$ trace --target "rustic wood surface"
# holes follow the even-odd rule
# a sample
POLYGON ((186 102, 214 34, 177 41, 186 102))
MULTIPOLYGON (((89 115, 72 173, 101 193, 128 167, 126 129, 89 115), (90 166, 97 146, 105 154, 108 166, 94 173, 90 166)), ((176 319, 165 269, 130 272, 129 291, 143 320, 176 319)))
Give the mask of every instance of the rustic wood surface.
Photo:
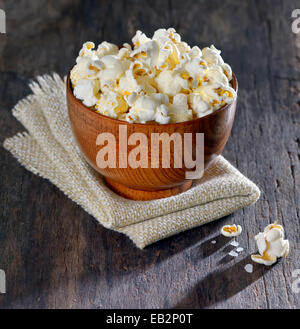
POLYGON ((239 96, 236 117, 231 137, 223 153, 227 159, 261 188, 263 194, 256 204, 225 218, 156 243, 140 251, 125 236, 103 228, 90 216, 66 197, 55 186, 25 170, 8 152, 1 148, 0 195, 0 268, 6 271, 7 294, 0 294, 0 308, 270 308, 300 308, 300 294, 292 290, 292 272, 300 267, 299 253, 300 159, 300 35, 292 32, 291 11, 300 6, 297 0, 269 0, 245 1, 235 0, 133 1, 78 1, 71 0, 49 1, 0 1, 0 8, 5 9, 7 17, 7 34, 0 36, 0 141, 24 129, 10 114, 14 104, 29 93, 28 82, 36 75, 54 72, 65 75, 73 63, 82 43, 88 39, 98 43, 105 39, 119 44, 130 39, 138 28, 151 35, 156 28, 174 26, 189 43, 204 46, 212 43, 222 50, 224 59, 231 64, 239 80, 239 96), (256 250, 253 236, 275 219, 283 224, 291 244, 291 255, 270 268, 256 264, 252 274, 246 273, 243 266, 249 262, 249 255, 256 250), (245 249, 237 259, 226 256, 229 249, 228 241, 217 233, 223 224, 232 222, 243 225, 244 230, 238 240, 245 249), (216 238, 216 245, 210 242, 216 238))

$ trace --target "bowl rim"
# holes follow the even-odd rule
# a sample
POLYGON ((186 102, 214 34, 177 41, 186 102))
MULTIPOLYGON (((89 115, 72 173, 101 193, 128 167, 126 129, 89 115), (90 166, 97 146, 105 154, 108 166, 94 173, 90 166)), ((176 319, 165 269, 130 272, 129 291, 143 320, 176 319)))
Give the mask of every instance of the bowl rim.
MULTIPOLYGON (((132 123, 122 120, 115 118, 110 117, 97 112, 83 104, 81 100, 77 99, 73 93, 71 86, 70 74, 72 69, 70 69, 67 76, 66 82, 67 94, 71 95, 72 99, 78 104, 85 109, 96 115, 100 118, 114 122, 120 124, 134 125, 138 126, 149 127, 171 127, 190 124, 213 116, 227 109, 235 103, 237 102, 237 97, 232 104, 227 104, 216 110, 202 117, 186 121, 179 122, 173 123, 162 124, 156 123, 132 123)), ((232 72, 233 87, 238 95, 238 82, 235 74, 232 72)))

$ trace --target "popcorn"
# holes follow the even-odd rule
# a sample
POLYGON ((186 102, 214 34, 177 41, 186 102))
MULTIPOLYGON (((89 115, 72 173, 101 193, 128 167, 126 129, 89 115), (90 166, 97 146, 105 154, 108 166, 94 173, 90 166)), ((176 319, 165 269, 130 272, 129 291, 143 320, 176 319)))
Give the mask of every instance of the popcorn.
POLYGON ((97 77, 97 73, 101 70, 102 66, 101 62, 92 60, 91 58, 87 57, 82 57, 74 67, 71 71, 70 77, 73 87, 82 79, 96 79, 97 77))
POLYGON ((96 95, 100 89, 99 82, 100 81, 94 80, 83 79, 78 81, 78 82, 74 88, 74 93, 75 97, 81 100, 82 100, 83 104, 89 107, 96 105, 97 99, 96 95))
POLYGON ((138 95, 136 92, 132 92, 132 93, 127 96, 127 98, 125 95, 125 99, 127 103, 129 106, 133 106, 134 102, 135 102, 136 98, 138 95))
POLYGON ((255 236, 255 241, 256 241, 259 253, 258 255, 251 255, 251 259, 255 262, 269 266, 275 263, 279 257, 287 257, 289 250, 289 241, 284 239, 284 230, 282 226, 277 224, 277 220, 276 222, 267 226, 264 230, 264 232, 261 232, 255 236))
POLYGON ((195 46, 190 50, 189 49, 188 53, 191 58, 200 58, 202 57, 202 53, 201 49, 197 46, 195 46))
POLYGON ((124 73, 125 67, 126 69, 126 63, 128 66, 128 62, 123 63, 117 56, 111 55, 106 55, 100 59, 101 64, 102 62, 103 68, 98 74, 99 79, 107 81, 112 80, 116 80, 120 78, 124 73))
POLYGON ((155 79, 159 92, 163 93, 169 96, 174 96, 181 92, 182 89, 187 90, 189 89, 188 82, 189 81, 185 80, 180 76, 169 70, 165 71, 162 71, 155 79))
POLYGON ((152 97, 161 105, 157 106, 155 116, 155 121, 161 124, 166 124, 170 122, 170 114, 169 116, 170 109, 168 105, 169 105, 169 97, 166 95, 159 93, 154 93, 153 92, 152 97))
POLYGON ((226 225, 221 228, 221 233, 223 236, 230 237, 235 237, 241 234, 242 230, 242 227, 240 225, 236 225, 235 224, 231 225, 226 225))
POLYGON ((209 112, 213 112, 210 110, 213 108, 220 108, 221 106, 222 97, 219 95, 218 94, 218 85, 205 85, 198 87, 199 88, 193 90, 193 93, 200 96, 202 100, 208 104, 209 104, 209 112))
POLYGON ((217 84, 224 87, 230 86, 228 80, 221 67, 217 66, 211 66, 213 67, 209 67, 205 72, 205 74, 208 80, 211 84, 217 84))
POLYGON ((154 80, 150 77, 146 75, 147 76, 142 76, 137 78, 137 80, 139 84, 142 88, 142 89, 145 94, 149 94, 156 93, 157 91, 157 89, 155 87, 154 88, 155 84, 154 80))
POLYGON ((181 38, 179 34, 172 28, 167 29, 169 30, 161 29, 157 30, 154 34, 152 39, 158 43, 159 47, 159 53, 157 65, 157 68, 161 70, 171 70, 175 68, 180 62, 180 56, 186 52, 190 51, 190 47, 184 42, 181 42, 181 38))
MULTIPOLYGON (((156 92, 156 89, 151 84, 155 84, 149 76, 140 76, 132 69, 130 69, 125 72, 125 75, 121 77, 119 81, 119 85, 118 89, 120 93, 127 96, 134 92, 138 93, 142 93, 150 94, 156 92)), ((142 67, 141 70, 143 70, 142 67)))
POLYGON ((124 59, 129 59, 131 54, 131 48, 129 49, 124 47, 122 48, 121 48, 116 56, 121 60, 124 59))
POLYGON ((128 123, 133 123, 138 122, 138 117, 133 113, 130 112, 126 114, 125 117, 125 121, 130 122, 128 123))
POLYGON ((212 45, 209 47, 205 47, 202 51, 203 58, 207 63, 211 65, 213 64, 222 66, 223 64, 224 66, 224 62, 221 56, 220 55, 221 51, 217 49, 212 45))
POLYGON ((234 89, 230 87, 227 87, 222 90, 221 88, 219 91, 220 94, 218 95, 222 96, 222 102, 229 104, 233 103, 233 102, 236 97, 236 93, 234 89))
POLYGON ((181 54, 187 52, 188 52, 192 49, 191 48, 186 42, 181 42, 177 44, 177 47, 181 54))
POLYGON ((167 43, 171 42, 176 44, 181 42, 181 38, 179 34, 177 33, 176 32, 174 28, 170 28, 167 30, 162 28, 155 31, 155 32, 152 39, 157 41, 161 47, 165 46, 167 43))
POLYGON ((143 96, 144 95, 138 95, 135 99, 131 108, 128 112, 132 115, 133 114, 135 118, 138 118, 138 122, 144 123, 155 120, 155 115, 157 104, 157 102, 147 95, 143 96))
POLYGON ((138 59, 147 67, 153 70, 158 58, 159 49, 158 45, 156 41, 148 41, 136 49, 131 53, 130 57, 137 59, 138 59))
POLYGON ((111 43, 104 41, 95 49, 95 44, 89 41, 83 44, 70 75, 71 82, 74 89, 74 95, 86 105, 93 108, 99 113, 130 122, 146 123, 154 121, 161 124, 180 122, 207 115, 227 104, 231 104, 236 98, 236 93, 230 83, 232 79, 232 71, 230 66, 223 61, 219 50, 212 45, 201 50, 197 45, 191 48, 186 42, 182 41, 180 36, 173 28, 156 30, 151 39, 139 30, 132 39, 133 47, 126 43, 120 48, 111 43))
MULTIPOLYGON (((79 57, 95 57, 96 53, 93 49, 95 48, 95 44, 92 42, 88 41, 83 44, 82 48, 79 53, 79 57)), ((78 61, 81 58, 77 58, 78 61)))
POLYGON ((157 107, 155 115, 155 121, 161 124, 165 124, 169 123, 170 119, 169 112, 169 107, 164 104, 162 104, 157 107))
POLYGON ((119 81, 119 85, 118 89, 120 93, 127 96, 134 92, 139 93, 141 90, 142 92, 142 86, 140 86, 135 78, 133 73, 131 70, 127 70, 125 73, 125 75, 121 77, 119 81))
POLYGON ((152 40, 145 35, 145 34, 138 30, 137 30, 136 34, 132 39, 132 43, 136 46, 134 47, 139 47, 145 43, 150 41, 152 40))
POLYGON ((199 119, 201 117, 202 117, 208 114, 210 110, 210 107, 208 103, 204 101, 200 95, 200 94, 191 93, 189 96, 189 102, 190 106, 199 119))
POLYGON ((121 95, 117 93, 112 91, 109 91, 101 95, 100 99, 97 101, 96 108, 99 113, 109 116, 113 118, 117 118, 120 114, 126 113, 128 106, 124 99, 121 95))
POLYGON ((173 102, 170 106, 171 111, 170 112, 171 121, 172 123, 179 122, 188 121, 193 119, 193 111, 188 108, 187 97, 185 94, 178 94, 173 98, 173 102))
POLYGON ((155 121, 162 124, 167 124, 170 120, 168 103, 169 105, 169 100, 168 96, 164 95, 165 94, 154 93, 150 95, 139 95, 135 92, 126 98, 127 102, 131 107, 129 111, 130 116, 126 119, 132 120, 135 122, 139 122, 144 123, 150 121, 155 121))
POLYGON ((130 44, 126 43, 124 43, 123 46, 123 48, 125 48, 129 50, 130 51, 132 51, 132 48, 130 44))
POLYGON ((119 48, 115 45, 111 43, 105 41, 100 44, 99 45, 97 49, 97 54, 99 58, 103 57, 107 55, 114 55, 118 54, 119 50, 119 48))
POLYGON ((169 103, 169 97, 167 95, 160 93, 154 93, 153 92, 152 97, 161 104, 163 104, 168 105, 169 103))
POLYGON ((203 78, 204 78, 205 72, 205 63, 199 58, 195 57, 193 58, 185 64, 185 69, 188 74, 193 80, 194 83, 195 81, 195 84, 193 84, 193 88, 196 88, 197 86, 198 78, 199 80, 203 78))
POLYGON ((230 66, 227 64, 225 62, 223 66, 222 66, 224 73, 226 76, 229 82, 232 78, 232 70, 230 66))

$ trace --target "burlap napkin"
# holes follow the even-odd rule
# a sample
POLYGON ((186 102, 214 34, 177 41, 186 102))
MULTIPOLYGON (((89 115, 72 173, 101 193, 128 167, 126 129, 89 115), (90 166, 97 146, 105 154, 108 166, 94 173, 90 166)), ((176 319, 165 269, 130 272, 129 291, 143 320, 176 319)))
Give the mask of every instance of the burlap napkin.
POLYGON ((47 75, 37 78, 37 82, 30 83, 33 94, 18 102, 12 111, 14 116, 23 124, 27 131, 5 140, 4 147, 12 153, 23 166, 35 174, 48 179, 104 226, 125 234, 135 243, 137 247, 142 248, 156 241, 222 217, 253 203, 259 198, 260 192, 257 186, 243 175, 220 156, 215 165, 208 169, 200 181, 195 181, 191 189, 186 192, 172 197, 150 201, 134 201, 123 198, 111 191, 105 184, 101 176, 88 165, 82 156, 74 141, 68 118, 65 96, 65 82, 55 73, 52 77, 47 75))

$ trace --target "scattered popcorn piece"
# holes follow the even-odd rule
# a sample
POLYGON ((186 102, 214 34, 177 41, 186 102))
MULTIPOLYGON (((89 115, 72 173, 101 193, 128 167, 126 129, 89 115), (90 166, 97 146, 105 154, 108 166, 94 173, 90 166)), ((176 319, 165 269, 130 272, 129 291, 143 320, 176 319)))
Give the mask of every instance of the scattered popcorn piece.
POLYGON ((235 224, 231 225, 227 225, 223 226, 221 230, 221 234, 227 237, 234 237, 240 235, 242 231, 242 227, 240 225, 236 225, 235 224))
POLYGON ((211 242, 212 244, 216 244, 216 240, 212 240, 211 242))
POLYGON ((90 41, 84 43, 70 73, 70 77, 75 97, 81 100, 86 106, 93 107, 98 112, 111 117, 130 122, 146 123, 153 121, 162 124, 181 122, 205 116, 227 104, 233 103, 237 95, 231 84, 232 76, 231 67, 225 63, 220 55, 221 51, 212 46, 201 49, 196 46, 191 48, 186 42, 182 41, 180 35, 172 28, 167 29, 157 29, 151 39, 139 30, 132 39, 133 47, 126 43, 120 48, 114 44, 104 41, 95 50, 95 44, 90 41), (167 102, 160 102, 155 99, 154 94, 162 94, 167 98, 167 102))
POLYGON ((237 257, 238 255, 239 254, 234 251, 230 251, 232 252, 229 252, 229 255, 233 257, 237 257))
POLYGON ((241 247, 240 247, 236 249, 237 252, 241 252, 245 249, 241 247))
POLYGON ((246 272, 251 273, 253 272, 253 265, 251 264, 246 264, 244 268, 246 272))
POLYGON ((269 266, 273 264, 277 261, 277 258, 283 257, 287 257, 289 250, 289 241, 284 239, 284 228, 275 221, 274 223, 267 226, 264 230, 264 232, 261 232, 255 236, 255 240, 258 248, 259 254, 251 255, 251 259, 255 262, 269 266))

